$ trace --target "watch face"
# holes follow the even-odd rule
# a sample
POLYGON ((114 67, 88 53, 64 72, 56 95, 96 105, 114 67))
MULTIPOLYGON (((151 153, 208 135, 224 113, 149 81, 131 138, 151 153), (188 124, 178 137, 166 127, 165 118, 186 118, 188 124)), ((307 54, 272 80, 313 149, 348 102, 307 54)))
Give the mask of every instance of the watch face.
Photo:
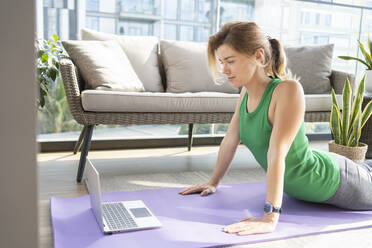
POLYGON ((271 213, 272 211, 272 205, 268 203, 267 202, 264 206, 264 212, 267 213, 271 213))

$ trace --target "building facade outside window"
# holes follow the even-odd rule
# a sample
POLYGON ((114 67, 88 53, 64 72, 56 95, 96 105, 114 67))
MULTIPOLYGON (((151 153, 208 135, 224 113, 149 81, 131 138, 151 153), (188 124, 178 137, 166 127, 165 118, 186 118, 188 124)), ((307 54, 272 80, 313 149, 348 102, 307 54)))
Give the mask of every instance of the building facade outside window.
POLYGON ((77 39, 76 32, 77 34, 77 30, 76 22, 77 24, 76 5, 76 0, 43 0, 42 4, 43 8, 43 26, 44 28, 43 33, 44 37, 52 37, 54 33, 59 35, 61 39, 77 39))
MULTIPOLYGON (((207 42, 209 36, 225 23, 232 20, 239 20, 256 21, 270 36, 280 39, 284 45, 292 46, 307 45, 319 45, 335 43, 332 68, 351 73, 357 73, 357 82, 360 78, 365 68, 352 61, 346 61, 338 59, 338 55, 360 56, 357 45, 358 38, 365 43, 367 39, 368 32, 372 32, 372 1, 355 0, 345 1, 340 0, 311 2, 290 0, 145 0, 43 0, 43 31, 44 38, 49 38, 55 33, 59 35, 61 39, 77 39, 79 35, 78 30, 79 16, 83 13, 84 21, 79 28, 84 27, 103 32, 124 35, 149 35, 156 36, 160 39, 207 42), (218 19, 217 16, 217 6, 220 6, 218 19), (362 8, 352 6, 362 6, 362 8)), ((146 130, 146 128, 155 130, 166 135, 165 128, 170 136, 187 134, 187 125, 168 125, 154 126, 126 126, 116 127, 107 131, 101 130, 102 137, 106 137, 115 130, 121 130, 135 133, 136 129, 146 130)), ((40 135, 50 133, 51 129, 43 128, 45 121, 40 123, 39 137, 65 137, 69 135, 75 139, 79 136, 79 130, 62 130, 59 134, 52 130, 53 135, 40 135)), ((227 124, 217 124, 213 125, 198 125, 196 132, 207 135, 222 134, 227 130, 227 124)), ((312 133, 330 133, 328 124, 307 123, 307 132, 312 133)), ((93 134, 99 136, 99 130, 93 134)), ((106 125, 98 128, 107 129, 106 125)), ((112 135, 119 138, 120 135, 112 135)))

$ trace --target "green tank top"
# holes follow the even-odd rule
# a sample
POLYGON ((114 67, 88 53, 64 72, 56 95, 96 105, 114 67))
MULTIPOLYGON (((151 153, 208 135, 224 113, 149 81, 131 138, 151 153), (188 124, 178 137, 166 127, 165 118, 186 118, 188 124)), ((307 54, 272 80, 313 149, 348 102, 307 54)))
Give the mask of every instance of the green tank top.
MULTIPOLYGON (((291 196, 302 200, 314 202, 322 202, 330 198, 336 191, 338 187, 340 179, 340 174, 337 162, 330 153, 309 148, 307 136, 305 134, 304 120, 303 121, 285 159, 284 192, 291 196)), ((252 112, 247 112, 247 101, 248 93, 246 92, 241 102, 239 111, 240 131, 240 138, 243 144, 246 145, 262 168, 267 172, 267 154, 272 131, 272 127, 268 120, 268 111, 273 92, 275 88, 282 80, 275 78, 268 84, 256 109, 252 112)))

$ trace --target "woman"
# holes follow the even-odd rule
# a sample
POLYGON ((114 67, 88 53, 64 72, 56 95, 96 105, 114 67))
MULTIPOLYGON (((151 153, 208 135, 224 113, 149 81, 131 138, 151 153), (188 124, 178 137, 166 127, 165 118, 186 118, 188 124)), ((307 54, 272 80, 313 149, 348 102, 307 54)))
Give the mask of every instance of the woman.
POLYGON ((334 153, 317 151, 309 148, 304 126, 305 101, 303 89, 297 81, 291 80, 286 72, 286 61, 283 49, 279 41, 267 37, 254 22, 231 22, 224 25, 219 32, 210 37, 208 45, 208 62, 211 71, 215 78, 218 72, 216 57, 221 67, 223 72, 234 87, 242 87, 240 98, 224 139, 221 143, 215 168, 209 182, 184 189, 179 193, 185 195, 193 193, 199 193, 203 196, 214 193, 219 182, 227 170, 231 162, 240 141, 247 146, 263 169, 267 172, 266 185, 266 201, 263 218, 247 218, 237 223, 225 227, 223 231, 242 235, 272 232, 276 228, 281 210, 283 191, 295 198, 307 201, 331 204, 343 208, 358 210, 372 210, 372 163, 357 164, 346 158, 334 153))

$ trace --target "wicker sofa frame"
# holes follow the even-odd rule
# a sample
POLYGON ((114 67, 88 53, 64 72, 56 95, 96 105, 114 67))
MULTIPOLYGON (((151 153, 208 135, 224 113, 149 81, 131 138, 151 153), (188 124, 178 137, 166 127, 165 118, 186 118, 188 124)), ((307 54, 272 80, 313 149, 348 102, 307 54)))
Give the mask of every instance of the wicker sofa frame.
MULTIPOLYGON (((81 147, 81 152, 76 181, 81 182, 90 145, 94 126, 101 124, 123 125, 132 124, 189 124, 188 137, 188 150, 190 150, 192 145, 193 123, 203 124, 214 123, 229 123, 234 113, 218 112, 195 113, 161 112, 154 113, 152 112, 95 112, 85 111, 82 106, 81 96, 81 92, 85 87, 85 83, 79 72, 78 68, 74 64, 69 58, 63 58, 60 62, 60 69, 67 99, 72 116, 76 121, 84 127, 76 144, 74 150, 75 154, 81 147)), ((341 94, 346 77, 349 77, 351 83, 354 84, 354 75, 333 70, 330 78, 331 84, 337 94, 341 94)), ((305 122, 328 122, 330 117, 330 112, 305 112, 305 122)))

